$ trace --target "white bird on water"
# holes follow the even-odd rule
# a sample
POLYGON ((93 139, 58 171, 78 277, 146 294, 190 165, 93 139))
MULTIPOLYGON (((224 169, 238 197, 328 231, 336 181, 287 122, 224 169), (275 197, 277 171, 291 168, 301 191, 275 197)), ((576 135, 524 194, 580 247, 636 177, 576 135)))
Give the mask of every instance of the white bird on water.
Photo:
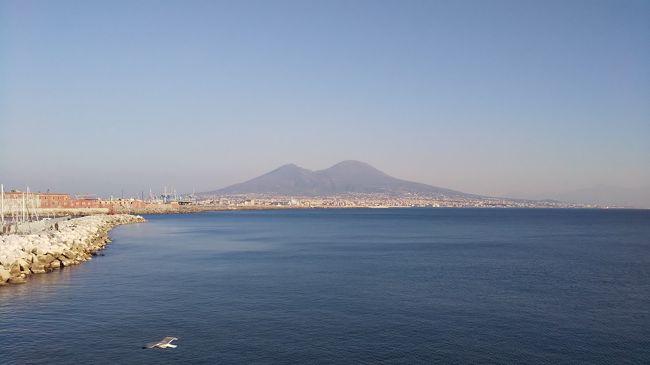
POLYGON ((159 348, 175 348, 178 346, 170 343, 174 341, 179 339, 175 337, 166 337, 161 340, 156 342, 147 343, 143 348, 144 349, 159 348))

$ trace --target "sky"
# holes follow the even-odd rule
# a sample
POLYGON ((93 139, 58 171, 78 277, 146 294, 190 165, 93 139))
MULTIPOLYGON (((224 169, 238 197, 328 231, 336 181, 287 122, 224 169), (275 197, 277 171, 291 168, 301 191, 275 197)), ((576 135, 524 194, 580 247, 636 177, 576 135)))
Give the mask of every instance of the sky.
POLYGON ((629 187, 650 186, 650 2, 625 0, 501 1, 329 1, 13 1, 0 1, 0 183, 10 188, 120 196, 173 187, 180 192, 211 190, 249 179, 289 162, 318 170, 348 159, 365 161, 393 176, 471 193, 521 197, 580 189, 602 184, 629 187))

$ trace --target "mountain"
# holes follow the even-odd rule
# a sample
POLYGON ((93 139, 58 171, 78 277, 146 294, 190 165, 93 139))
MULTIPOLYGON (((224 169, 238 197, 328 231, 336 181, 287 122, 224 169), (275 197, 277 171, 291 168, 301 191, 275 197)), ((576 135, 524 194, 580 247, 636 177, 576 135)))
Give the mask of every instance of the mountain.
POLYGON ((203 195, 269 194, 293 196, 324 196, 351 193, 381 193, 394 195, 413 194, 441 197, 472 197, 472 195, 456 191, 404 180, 392 177, 364 162, 350 160, 341 162, 327 169, 316 171, 309 170, 293 164, 284 165, 270 172, 242 183, 236 184, 222 189, 201 193, 203 195))
POLYGON ((650 186, 638 188, 627 188, 618 186, 604 185, 598 185, 592 187, 566 192, 551 194, 547 194, 547 197, 563 201, 584 204, 593 204, 605 206, 618 206, 636 208, 650 208, 650 186))

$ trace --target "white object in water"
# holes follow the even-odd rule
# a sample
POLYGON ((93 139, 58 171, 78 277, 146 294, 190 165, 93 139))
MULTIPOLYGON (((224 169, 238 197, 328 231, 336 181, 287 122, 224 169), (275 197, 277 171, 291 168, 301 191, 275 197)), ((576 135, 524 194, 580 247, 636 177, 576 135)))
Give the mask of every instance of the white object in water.
POLYGON ((175 337, 166 337, 161 340, 156 342, 147 343, 143 348, 147 349, 156 348, 175 348, 178 346, 170 343, 174 341, 179 339, 175 337))

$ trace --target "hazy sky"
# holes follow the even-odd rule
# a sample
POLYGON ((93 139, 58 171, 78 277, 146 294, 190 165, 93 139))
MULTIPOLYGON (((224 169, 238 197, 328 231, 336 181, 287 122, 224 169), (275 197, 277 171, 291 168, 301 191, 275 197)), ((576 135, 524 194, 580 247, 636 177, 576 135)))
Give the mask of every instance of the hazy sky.
POLYGON ((245 180, 289 162, 319 170, 345 159, 363 160, 394 176, 474 193, 504 195, 562 191, 602 184, 636 187, 650 184, 650 1, 491 1, 123 1, 26 1, 0 1, 0 181, 9 187, 120 195, 123 188, 127 195, 174 185, 178 191, 208 190, 245 180))

